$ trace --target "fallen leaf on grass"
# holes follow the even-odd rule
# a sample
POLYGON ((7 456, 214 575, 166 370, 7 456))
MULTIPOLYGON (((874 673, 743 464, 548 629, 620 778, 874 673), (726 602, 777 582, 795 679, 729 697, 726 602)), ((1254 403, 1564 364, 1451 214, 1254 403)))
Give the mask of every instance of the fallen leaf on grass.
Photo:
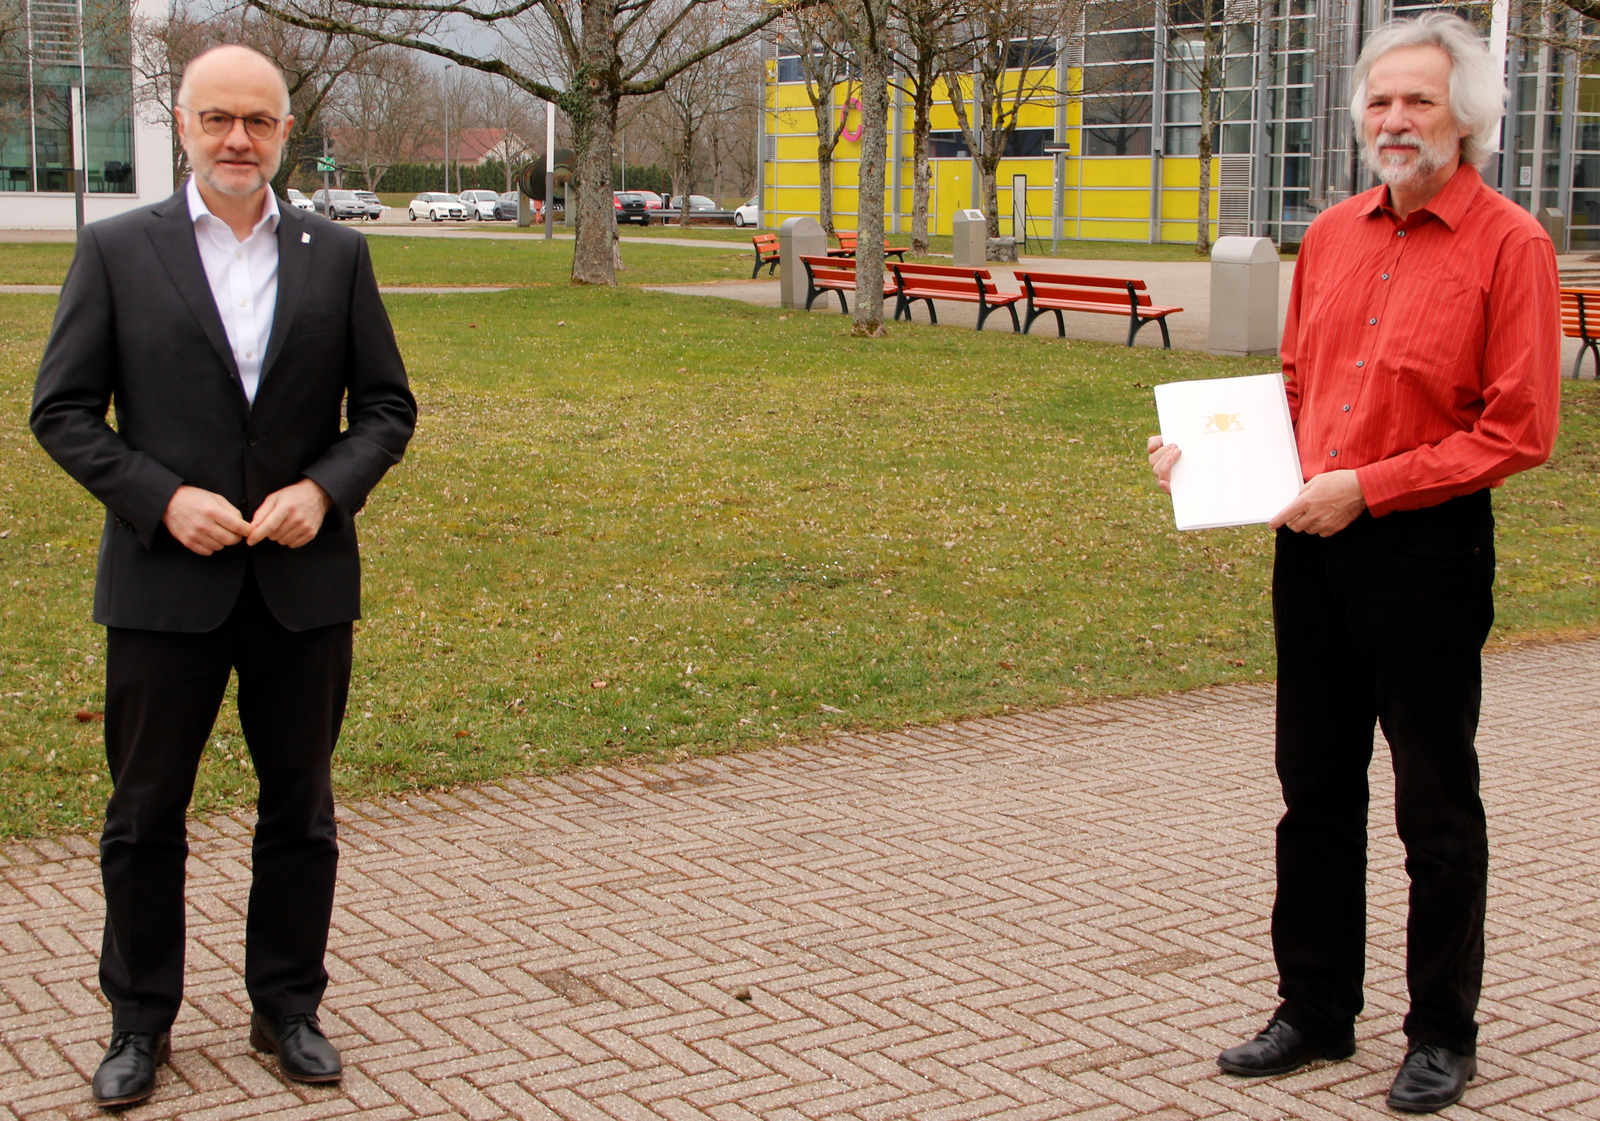
POLYGON ((100 711, 92 711, 85 708, 79 710, 74 714, 74 718, 80 723, 103 722, 104 718, 104 713, 100 711))
POLYGON ((608 680, 596 678, 591 683, 591 688, 596 689, 603 689, 608 687, 608 680))
POLYGON ((470 731, 464 730, 460 730, 455 733, 455 738, 459 739, 471 737, 470 731))
POLYGON ((844 714, 845 710, 826 704, 819 704, 819 707, 822 711, 835 714, 844 714))
POLYGON ((1015 670, 1015 665, 1008 661, 1000 661, 998 664, 1001 669, 1008 670, 1015 670))
POLYGON ((1246 665, 1245 661, 1241 659, 1229 659, 1229 664, 1238 667, 1242 667, 1246 665))

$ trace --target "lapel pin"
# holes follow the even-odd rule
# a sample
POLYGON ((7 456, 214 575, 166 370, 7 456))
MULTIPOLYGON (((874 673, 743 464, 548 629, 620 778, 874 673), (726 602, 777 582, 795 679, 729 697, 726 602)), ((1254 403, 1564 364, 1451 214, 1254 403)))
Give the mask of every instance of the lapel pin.
POLYGON ((309 233, 303 232, 301 238, 301 242, 304 244, 309 244, 311 240, 311 237, 309 233))

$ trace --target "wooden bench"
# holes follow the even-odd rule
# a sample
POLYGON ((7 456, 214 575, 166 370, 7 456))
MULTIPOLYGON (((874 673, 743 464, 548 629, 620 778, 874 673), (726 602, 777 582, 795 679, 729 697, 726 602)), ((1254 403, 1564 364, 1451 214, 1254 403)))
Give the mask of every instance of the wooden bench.
POLYGON ((1600 289, 1561 288, 1560 293, 1562 328, 1565 336, 1582 339, 1582 343, 1571 375, 1575 380, 1580 376, 1582 363, 1586 353, 1594 352, 1596 360, 1597 378, 1600 378, 1600 289))
POLYGON ((889 265, 895 277, 898 296, 894 318, 911 320, 911 304, 915 301, 927 302, 931 323, 938 324, 933 300, 944 300, 977 304, 979 309, 977 329, 981 331, 988 316, 1002 307, 1010 314, 1014 333, 1021 331, 1014 304, 1023 299, 1023 295, 1000 293, 988 270, 917 264, 896 264, 889 265))
POLYGON ((1016 272, 1016 280, 1023 285, 1027 306, 1023 333, 1028 333, 1034 320, 1048 312, 1054 314, 1058 324, 1058 335, 1064 337, 1063 311, 1077 311, 1102 314, 1127 315, 1129 319, 1127 345, 1131 347, 1139 330, 1152 320, 1159 324, 1165 349, 1171 347, 1165 316, 1185 310, 1180 307, 1154 305, 1146 292, 1146 284, 1140 280, 1035 272, 1016 272))
POLYGON ((755 279, 764 265, 769 266, 769 277, 773 274, 780 262, 779 239, 776 234, 757 234, 751 238, 755 251, 755 263, 751 279, 755 279))
MULTIPOLYGON (((808 285, 805 310, 809 311, 815 299, 829 291, 835 292, 839 298, 842 313, 849 314, 845 293, 857 291, 855 261, 829 257, 802 256, 800 260, 806 271, 808 285)), ((895 284, 886 276, 883 295, 885 299, 898 293, 895 284)))
MULTIPOLYGON (((839 243, 838 247, 827 251, 829 257, 842 257, 855 258, 858 240, 858 234, 853 232, 845 232, 832 235, 839 243)), ((885 244, 884 251, 885 258, 893 255, 903 262, 905 252, 908 252, 910 247, 892 247, 885 244)))

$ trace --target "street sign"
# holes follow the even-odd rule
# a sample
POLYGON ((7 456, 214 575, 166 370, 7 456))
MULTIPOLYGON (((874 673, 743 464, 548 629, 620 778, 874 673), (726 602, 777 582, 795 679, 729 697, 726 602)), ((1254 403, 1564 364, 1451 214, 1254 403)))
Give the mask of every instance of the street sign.
POLYGON ((316 166, 315 170, 319 172, 333 172, 337 170, 334 157, 330 156, 321 156, 316 158, 316 166))

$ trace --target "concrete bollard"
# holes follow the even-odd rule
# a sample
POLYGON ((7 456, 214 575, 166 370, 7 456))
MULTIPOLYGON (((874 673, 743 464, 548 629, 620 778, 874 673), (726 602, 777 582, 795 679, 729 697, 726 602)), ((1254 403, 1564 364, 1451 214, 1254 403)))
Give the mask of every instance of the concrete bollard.
POLYGON ((1219 238, 1213 245, 1210 274, 1210 353, 1242 356, 1271 355, 1278 353, 1279 339, 1278 323, 1279 255, 1269 238, 1228 236, 1219 238))
POLYGON ((953 219, 954 267, 982 268, 986 265, 988 242, 986 219, 979 209, 962 209, 955 212, 953 219))
POLYGON ((787 308, 805 308, 807 287, 805 269, 798 258, 805 256, 825 256, 827 251, 827 237, 818 220, 808 217, 786 219, 779 228, 780 256, 780 306, 787 308))

